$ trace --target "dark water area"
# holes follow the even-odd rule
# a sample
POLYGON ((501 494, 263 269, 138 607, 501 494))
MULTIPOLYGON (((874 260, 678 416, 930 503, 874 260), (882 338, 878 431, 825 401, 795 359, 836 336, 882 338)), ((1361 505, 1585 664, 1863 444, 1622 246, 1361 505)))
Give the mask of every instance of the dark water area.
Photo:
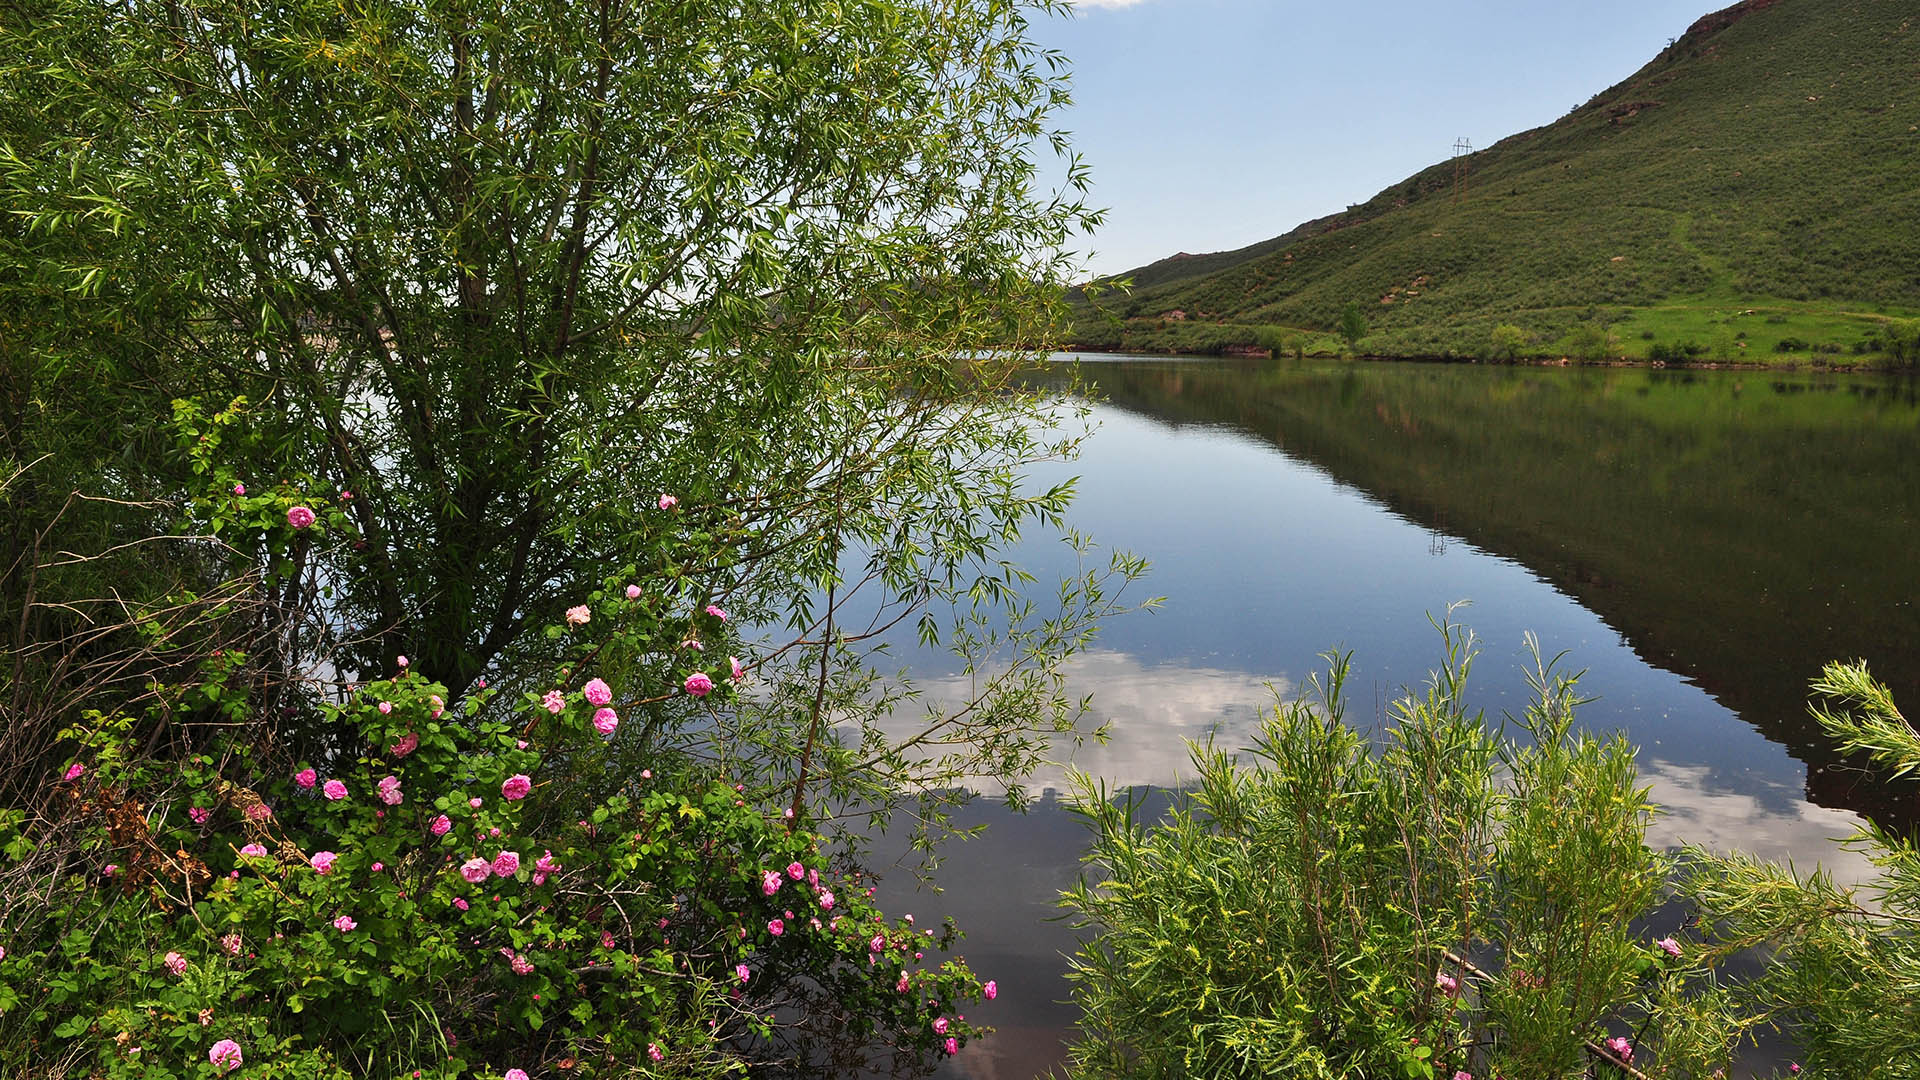
MULTIPOLYGON (((1831 752, 1806 714, 1806 684, 1827 660, 1863 658, 1910 710, 1920 701, 1920 530, 1920 402, 1914 381, 1867 376, 1361 363, 1167 361, 1085 356, 1082 373, 1104 396, 1081 460, 1035 470, 1035 484, 1080 476, 1073 526, 1154 562, 1146 592, 1167 598, 1163 610, 1117 619, 1069 668, 1075 691, 1093 694, 1093 721, 1110 724, 1111 740, 1072 752, 1070 763, 1115 787, 1177 789, 1188 772, 1185 739, 1242 747, 1276 697, 1293 697, 1330 649, 1353 650, 1351 715, 1375 718, 1442 659, 1430 619, 1454 603, 1481 640, 1469 697, 1494 720, 1526 704, 1524 633, 1585 672, 1583 725, 1628 733, 1661 814, 1651 842, 1742 849, 1862 881, 1872 869, 1836 844, 1866 816, 1910 831, 1920 819, 1920 787, 1886 782, 1831 752)), ((949 846, 934 895, 897 870, 884 887, 889 910, 952 916, 969 935, 960 951, 1002 994, 978 1012, 998 1033, 966 1049, 943 1073, 973 1078, 1034 1077, 1059 1064, 1075 1017, 1062 975, 1075 940, 1054 899, 1077 874, 1086 833, 1064 808, 1064 769, 1037 776, 1038 804, 1017 816, 985 796, 962 811, 962 824, 989 824, 982 838, 949 846)), ((1014 555, 1043 582, 1074 570, 1063 546, 1034 537, 1014 555)))

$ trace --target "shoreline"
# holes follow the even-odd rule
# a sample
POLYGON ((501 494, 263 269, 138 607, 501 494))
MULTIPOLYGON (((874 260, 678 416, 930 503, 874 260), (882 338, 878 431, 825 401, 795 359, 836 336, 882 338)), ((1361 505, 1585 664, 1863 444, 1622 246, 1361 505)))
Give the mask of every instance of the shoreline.
MULTIPOLYGON (((1366 362, 1399 362, 1445 364, 1474 364, 1494 366, 1634 368, 1670 370, 1708 370, 1801 372, 1820 374, 1860 374, 1891 375, 1920 373, 1920 365, 1865 361, 1855 364, 1836 365, 1820 361, 1804 362, 1791 360, 1774 363, 1746 361, 1661 361, 1623 357, 1611 357, 1599 360, 1544 356, 1504 359, 1416 354, 1407 355, 1359 354, 1348 357, 1336 353, 1314 352, 1305 354, 1305 359, 1350 359, 1366 362)), ((1126 348, 1074 344, 1061 346, 1059 351, 1098 353, 1145 358, 1239 359, 1275 359, 1272 350, 1241 348, 1217 352, 1146 351, 1126 348)))

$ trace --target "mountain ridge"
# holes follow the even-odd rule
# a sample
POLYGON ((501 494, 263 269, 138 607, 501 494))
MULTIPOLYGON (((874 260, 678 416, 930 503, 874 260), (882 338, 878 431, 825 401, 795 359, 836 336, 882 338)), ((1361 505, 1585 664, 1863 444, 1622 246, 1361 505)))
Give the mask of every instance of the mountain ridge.
POLYGON ((1495 325, 1517 324, 1533 351, 1552 352, 1576 326, 1654 311, 1631 335, 1610 328, 1609 355, 1686 345, 1730 359, 1803 353, 1807 359, 1871 355, 1888 322, 1920 306, 1920 30, 1920 9, 1898 0, 1747 0, 1703 16, 1632 74, 1551 123, 1509 135, 1481 151, 1428 166, 1349 209, 1303 222, 1287 233, 1228 251, 1170 256, 1130 272, 1131 292, 1109 293, 1082 309, 1069 336, 1090 347, 1213 352, 1293 344, 1325 347, 1344 307, 1357 304, 1372 325, 1366 351, 1395 355, 1476 355, 1484 351, 1495 325), (1755 309, 1755 327, 1731 322, 1755 309))

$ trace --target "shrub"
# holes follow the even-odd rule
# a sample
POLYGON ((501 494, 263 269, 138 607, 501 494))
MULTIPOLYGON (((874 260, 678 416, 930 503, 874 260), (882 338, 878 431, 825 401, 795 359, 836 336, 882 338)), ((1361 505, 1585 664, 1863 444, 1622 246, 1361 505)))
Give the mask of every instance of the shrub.
MULTIPOLYGON (((63 823, 77 829, 76 871, 51 884, 50 917, 37 926, 8 923, 0 979, 0 1063, 12 1071, 43 1063, 55 1047, 76 1073, 167 1079, 210 1075, 209 1053, 229 1039, 245 1057, 247 1077, 495 1077, 516 1066, 536 1075, 627 1076, 659 1062, 674 1075, 797 1075, 856 1066, 879 1044, 906 1061, 930 1062, 977 1033, 954 1010, 981 991, 962 961, 921 962, 953 939, 882 918, 859 878, 823 859, 817 835, 748 800, 717 771, 670 758, 621 792, 590 800, 565 778, 602 760, 617 716, 612 688, 576 669, 519 703, 515 723, 488 718, 486 689, 448 710, 445 687, 401 666, 398 676, 367 684, 321 717, 359 749, 352 757, 286 762, 239 742, 171 765, 139 756, 141 722, 106 715, 68 733, 75 750, 54 821, 29 829, 17 813, 0 822, 0 842, 14 861, 63 823)), ((721 698, 733 692, 726 672, 694 672, 675 692, 721 698)), ((236 657, 221 657, 184 697, 217 698, 236 657)), ((589 615, 618 623, 623 600, 598 600, 589 615)), ((623 695, 624 702, 660 696, 651 688, 623 695)))
MULTIPOLYGON (((1643 843, 1650 808, 1626 741, 1574 732, 1575 681, 1542 662, 1531 675, 1537 698, 1520 721, 1521 737, 1496 737, 1464 702, 1472 636, 1447 625, 1447 660, 1422 695, 1395 703, 1387 729, 1374 739, 1347 723, 1343 693, 1348 660, 1335 656, 1306 699, 1275 709, 1244 766, 1214 747, 1194 747, 1195 785, 1158 825, 1137 821, 1137 800, 1114 801, 1081 777, 1077 807, 1094 831, 1088 874, 1063 900, 1095 935, 1073 960, 1073 994, 1086 1013, 1071 1059, 1076 1076, 1452 1077, 1460 1069, 1479 1075, 1539 1078, 1585 1076, 1593 1056, 1631 1057, 1626 1024, 1646 1019, 1656 1001, 1677 996, 1693 964, 1687 945, 1654 942, 1638 926, 1653 911, 1667 864, 1643 843)), ((1717 1013, 1704 1009, 1690 1051, 1658 1025, 1647 1036, 1705 1070, 1728 1064, 1717 1013)))

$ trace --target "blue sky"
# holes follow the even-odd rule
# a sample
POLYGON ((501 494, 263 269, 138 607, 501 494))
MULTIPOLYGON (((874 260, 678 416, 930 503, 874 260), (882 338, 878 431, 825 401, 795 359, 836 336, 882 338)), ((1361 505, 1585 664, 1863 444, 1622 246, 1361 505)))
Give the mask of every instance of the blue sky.
POLYGON ((1074 63, 1074 105, 1059 117, 1093 170, 1093 204, 1110 209, 1106 224, 1092 240, 1089 270, 1113 274, 1183 250, 1197 253, 1235 248, 1285 232, 1305 220, 1345 208, 1451 154, 1455 138, 1467 137, 1477 148, 1555 119, 1636 70, 1700 16, 1732 0, 1616 0, 1576 3, 1505 0, 1373 0, 1361 4, 1306 0, 1082 0, 1071 19, 1036 18, 1032 34, 1043 45, 1064 50, 1074 63))

